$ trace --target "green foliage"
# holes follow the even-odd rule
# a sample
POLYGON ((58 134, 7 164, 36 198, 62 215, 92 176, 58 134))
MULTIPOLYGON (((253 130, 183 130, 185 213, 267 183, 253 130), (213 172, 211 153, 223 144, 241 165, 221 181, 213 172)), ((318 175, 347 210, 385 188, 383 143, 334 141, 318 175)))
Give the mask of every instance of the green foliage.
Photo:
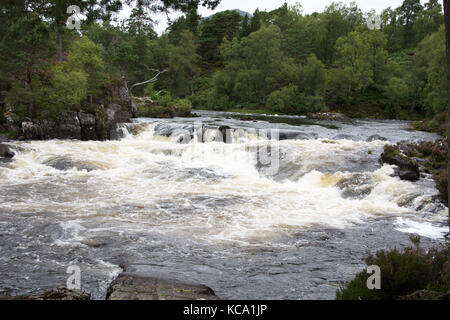
POLYGON ((173 112, 170 108, 162 106, 152 105, 141 104, 139 105, 138 106, 138 111, 141 117, 156 118, 172 118, 173 116, 173 112))
POLYGON ((417 246, 407 248, 402 252, 396 249, 388 251, 383 250, 378 252, 374 255, 369 256, 365 261, 368 266, 375 265, 380 267, 381 271, 381 290, 369 290, 367 286, 367 280, 370 275, 365 271, 358 274, 348 285, 337 292, 337 300, 393 300, 413 293, 417 291, 426 289, 432 291, 446 293, 450 285, 450 279, 449 275, 450 267, 450 251, 448 247, 441 250, 433 249, 427 251, 417 246))
POLYGON ((313 96, 319 95, 323 95, 326 88, 327 80, 327 76, 325 67, 323 63, 312 53, 308 58, 305 65, 301 71, 301 82, 300 87, 305 94, 313 96))
POLYGON ((389 80, 384 88, 384 94, 387 99, 387 107, 389 108, 388 112, 394 117, 398 113, 402 106, 408 103, 410 99, 410 87, 405 83, 403 79, 394 77, 389 80))
MULTIPOLYGON (((419 0, 405 0, 401 7, 383 10, 381 30, 370 30, 364 25, 367 18, 355 4, 332 3, 321 13, 303 14, 300 6, 283 5, 272 11, 255 11, 252 17, 242 17, 235 11, 220 12, 206 18, 200 17, 197 10, 199 3, 214 8, 218 0, 164 1, 155 7, 156 1, 137 1, 128 18, 119 25, 112 23, 111 15, 119 9, 120 1, 64 1, 49 2, 45 7, 40 1, 28 1, 27 6, 13 1, 4 2, 0 11, 0 99, 11 103, 20 117, 57 117, 58 113, 67 110, 90 109, 92 104, 102 104, 110 99, 111 83, 127 82, 128 87, 151 79, 157 70, 168 70, 149 86, 133 86, 133 95, 150 97, 159 106, 174 107, 174 98, 187 98, 195 107, 225 110, 237 107, 298 114, 328 110, 344 112, 354 116, 412 119, 425 116, 432 117, 447 109, 447 88, 445 48, 442 7, 438 0, 430 0, 422 5, 419 0), (164 11, 168 8, 182 11, 184 15, 172 23, 163 35, 158 36, 153 29, 152 13, 164 11), (65 28, 67 4, 78 5, 87 18, 82 25, 83 37, 65 28)), ((441 133, 445 132, 444 123, 429 121, 419 127, 441 133)))
POLYGON ((174 97, 184 97, 188 95, 192 92, 192 79, 198 70, 197 63, 199 57, 196 52, 197 50, 197 46, 195 42, 194 36, 190 31, 185 31, 180 34, 180 45, 178 46, 169 45, 168 49, 169 63, 172 81, 171 86, 171 92, 174 97))
POLYGON ((84 73, 88 78, 87 95, 94 97, 99 97, 103 94, 101 89, 108 77, 103 73, 105 66, 103 61, 102 50, 103 50, 101 46, 96 44, 86 36, 82 36, 73 43, 69 51, 65 68, 71 72, 75 72, 74 74, 77 78, 76 72, 84 73))
POLYGON ((238 36, 241 18, 240 14, 235 11, 224 11, 207 18, 204 20, 200 27, 199 45, 199 53, 204 60, 211 63, 216 63, 220 61, 220 46, 224 38, 230 40, 238 36))
POLYGON ((433 115, 441 112, 447 110, 447 99, 448 101, 447 90, 446 61, 445 35, 444 29, 442 26, 439 31, 428 36, 419 44, 418 51, 415 57, 416 73, 417 80, 421 82, 423 89, 424 101, 425 107, 429 115, 433 115))
POLYGON ((178 99, 174 100, 173 104, 175 107, 175 112, 176 116, 181 117, 188 117, 191 115, 192 107, 192 103, 187 99, 178 99))
POLYGON ((294 113, 298 104, 298 93, 297 88, 293 85, 289 85, 273 92, 269 96, 267 100, 267 105, 271 111, 277 112, 288 113, 294 113))
POLYGON ((369 87, 373 82, 373 71, 368 56, 370 50, 370 46, 366 38, 367 32, 355 31, 350 33, 345 37, 339 38, 336 43, 336 49, 338 57, 337 62, 343 75, 339 78, 344 81, 348 89, 347 93, 350 95, 355 91, 363 91, 369 87))
POLYGON ((88 82, 87 75, 82 71, 77 71, 73 70, 68 72, 61 67, 55 67, 52 71, 52 76, 50 80, 50 87, 40 88, 38 95, 37 101, 40 106, 40 117, 47 118, 56 118, 63 110, 79 109, 80 104, 87 95, 88 82))

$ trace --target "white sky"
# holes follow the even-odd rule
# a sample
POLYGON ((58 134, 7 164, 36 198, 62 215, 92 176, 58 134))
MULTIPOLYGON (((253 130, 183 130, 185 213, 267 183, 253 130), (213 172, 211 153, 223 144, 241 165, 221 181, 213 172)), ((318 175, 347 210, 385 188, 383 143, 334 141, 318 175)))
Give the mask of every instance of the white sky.
MULTIPOLYGON (((209 16, 217 12, 233 9, 239 9, 248 12, 252 14, 258 7, 261 10, 272 10, 281 7, 286 2, 290 5, 301 3, 304 14, 309 14, 315 12, 322 12, 326 6, 332 3, 332 0, 250 0, 222 0, 218 7, 213 11, 200 7, 198 12, 203 16, 209 16)), ((360 7, 363 12, 368 12, 374 8, 379 14, 384 8, 391 7, 396 8, 402 4, 404 0, 338 0, 335 2, 342 2, 348 4, 353 1, 360 7)), ((155 27, 158 34, 161 34, 167 27, 167 18, 163 15, 155 15, 154 19, 159 22, 155 27)), ((120 17, 124 18, 128 16, 131 10, 128 7, 121 12, 120 17)), ((174 13, 169 18, 174 19, 182 14, 174 13)), ((422 0, 422 4, 427 1, 422 0)))

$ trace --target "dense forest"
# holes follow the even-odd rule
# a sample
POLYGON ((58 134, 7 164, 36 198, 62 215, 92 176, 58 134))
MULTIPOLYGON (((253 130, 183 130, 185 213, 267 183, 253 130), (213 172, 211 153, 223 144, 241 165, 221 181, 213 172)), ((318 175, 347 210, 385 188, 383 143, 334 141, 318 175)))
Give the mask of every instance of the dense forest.
POLYGON ((438 0, 431 0, 423 5, 419 0, 405 0, 399 8, 387 8, 378 15, 373 12, 364 13, 356 4, 331 3, 322 13, 303 14, 301 5, 290 6, 286 4, 270 12, 256 10, 252 15, 236 11, 219 12, 207 18, 198 14, 198 4, 214 8, 220 1, 63 1, 22 0, 18 1, 2 1, 0 8, 0 98, 3 111, 12 111, 20 118, 56 119, 60 113, 69 110, 91 111, 93 106, 115 100, 113 87, 119 83, 124 85, 137 102, 140 115, 159 116, 175 108, 179 115, 189 114, 189 108, 300 114, 328 111, 341 112, 354 117, 396 118, 413 120, 436 117, 426 123, 428 129, 444 131, 447 101, 447 87, 443 14, 442 7, 438 0), (153 13, 179 9, 184 15, 170 23, 166 31, 160 36, 154 31, 153 13), (71 15, 66 12, 68 5, 78 5, 84 17, 80 31, 67 29, 66 22, 71 15), (118 21, 117 14, 125 4, 131 5, 132 11, 128 18, 118 21))

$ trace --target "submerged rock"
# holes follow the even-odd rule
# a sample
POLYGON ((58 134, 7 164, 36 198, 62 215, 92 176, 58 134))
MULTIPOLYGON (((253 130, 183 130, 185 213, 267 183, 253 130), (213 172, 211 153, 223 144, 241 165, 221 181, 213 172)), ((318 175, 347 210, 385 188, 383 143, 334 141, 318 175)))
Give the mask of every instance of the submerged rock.
POLYGON ((15 154, 10 149, 7 145, 3 144, 0 143, 0 156, 1 158, 5 158, 9 159, 14 157, 15 154))
POLYGON ((374 182, 370 176, 363 174, 358 173, 351 176, 352 177, 345 178, 338 182, 336 186, 342 190, 342 196, 347 199, 362 199, 370 194, 374 186, 374 182))
POLYGON ((44 291, 43 293, 35 295, 25 295, 17 296, 10 299, 12 300, 91 300, 91 294, 78 290, 71 290, 66 287, 60 287, 52 290, 44 291))
POLYGON ((65 171, 75 168, 78 170, 85 170, 89 172, 91 171, 98 170, 96 166, 89 164, 81 162, 78 162, 70 159, 62 158, 55 158, 44 162, 43 164, 54 168, 58 170, 65 171))
POLYGON ((327 112, 323 112, 325 113, 312 113, 308 114, 308 118, 313 119, 331 121, 350 121, 350 118, 345 115, 341 113, 327 112))
POLYGON ((174 280, 162 279, 147 277, 124 273, 122 273, 117 279, 112 282, 107 291, 107 300, 217 300, 219 299, 210 288, 203 285, 182 283, 174 280))
POLYGON ((379 135, 374 135, 370 136, 367 140, 367 142, 371 142, 379 140, 380 141, 387 141, 388 139, 379 135))

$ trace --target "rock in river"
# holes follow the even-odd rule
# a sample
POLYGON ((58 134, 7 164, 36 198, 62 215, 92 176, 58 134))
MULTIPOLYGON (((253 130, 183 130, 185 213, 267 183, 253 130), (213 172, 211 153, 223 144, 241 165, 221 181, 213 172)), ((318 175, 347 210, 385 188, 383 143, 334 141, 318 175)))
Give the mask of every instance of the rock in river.
POLYGON ((177 281, 156 278, 146 277, 125 273, 122 273, 117 279, 112 282, 107 291, 107 300, 217 300, 219 299, 210 288, 203 285, 181 283, 177 281))
POLYGON ((13 158, 15 154, 11 151, 7 145, 3 144, 0 143, 0 157, 5 158, 13 158))
POLYGON ((381 156, 380 162, 385 163, 392 165, 395 165, 399 168, 395 172, 396 175, 400 177, 401 180, 416 181, 420 179, 420 172, 418 163, 414 160, 402 154, 396 147, 390 146, 386 146, 384 152, 381 156))
POLYGON ((25 295, 17 296, 10 299, 12 300, 91 300, 91 294, 78 290, 71 290, 66 287, 59 287, 59 288, 51 290, 46 291, 40 294, 34 295, 25 295))

